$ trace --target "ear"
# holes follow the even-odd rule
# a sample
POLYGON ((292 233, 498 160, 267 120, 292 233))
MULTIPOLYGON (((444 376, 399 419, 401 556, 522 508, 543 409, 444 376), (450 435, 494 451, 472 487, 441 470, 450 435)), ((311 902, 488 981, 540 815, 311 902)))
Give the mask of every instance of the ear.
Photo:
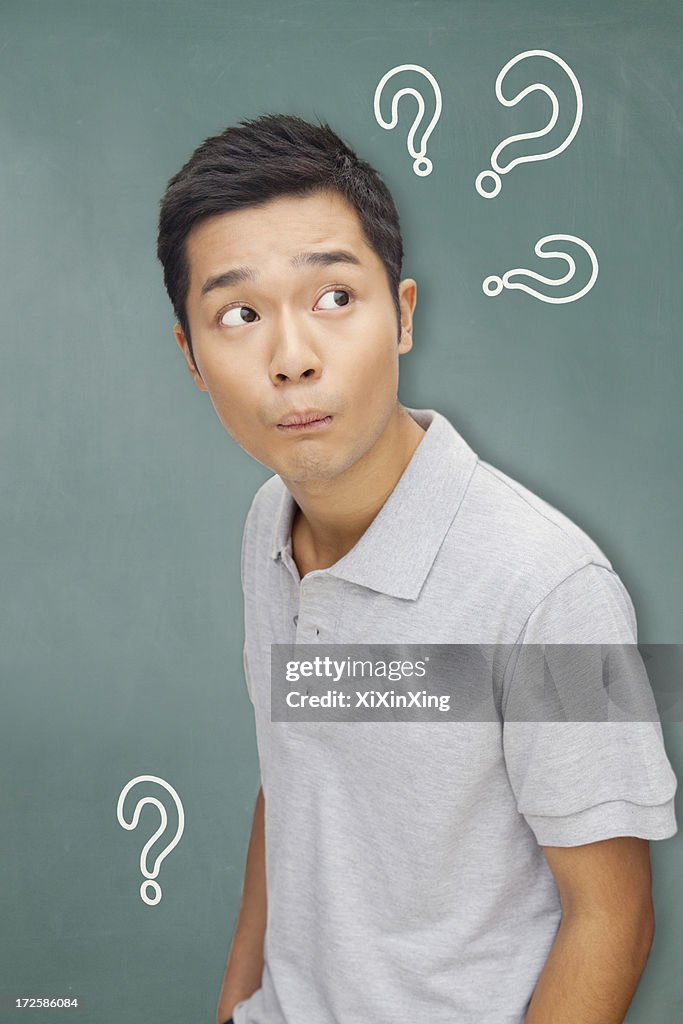
POLYGON ((410 350, 413 344, 412 333, 412 326, 413 314, 416 303, 416 283, 414 279, 406 278, 400 282, 398 291, 401 314, 401 332, 398 350, 401 355, 410 350))
POLYGON ((173 328, 173 332, 177 343, 181 350, 185 359, 188 369, 198 388, 203 391, 208 391, 197 368, 194 363, 187 340, 179 323, 176 323, 173 328))

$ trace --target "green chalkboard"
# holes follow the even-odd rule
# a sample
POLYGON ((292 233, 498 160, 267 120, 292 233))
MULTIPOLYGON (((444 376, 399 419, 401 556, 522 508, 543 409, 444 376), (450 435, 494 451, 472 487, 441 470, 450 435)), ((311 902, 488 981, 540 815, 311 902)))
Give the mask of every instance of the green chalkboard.
MULTIPOLYGON (((253 718, 242 675, 241 529, 253 492, 271 474, 240 450, 221 427, 207 396, 193 386, 172 334, 174 320, 155 253, 158 203, 168 180, 204 138, 241 119, 275 111, 324 120, 380 171, 400 208, 405 250, 404 274, 419 282, 412 353, 401 359, 400 398, 406 406, 442 410, 479 454, 561 509, 590 534, 610 558, 634 598, 642 643, 681 642, 682 384, 681 161, 683 9, 673 0, 645 3, 628 0, 382 0, 378 3, 270 0, 4 0, 0 5, 0 198, 3 311, 0 425, 2 440, 2 615, 0 1021, 211 1024, 238 905, 258 774, 253 718), (141 899, 141 851, 161 821, 157 805, 144 803, 136 830, 123 829, 117 817, 119 794, 139 775, 163 779, 139 783, 129 799, 156 798, 169 814, 166 832, 150 852, 153 859, 176 834, 182 807, 185 832, 160 865, 156 906, 141 899), (436 92, 421 67, 438 83, 442 106, 426 144, 431 173, 417 173, 407 140, 420 106, 410 91, 399 98, 397 126, 386 130, 376 116, 374 94, 384 74, 405 64, 381 98, 381 117, 390 119, 392 91, 419 90, 426 103, 417 144, 435 110, 436 92), (484 198, 474 185, 502 141, 544 129, 557 102, 557 121, 547 133, 504 146, 498 165, 561 148, 575 127, 578 94, 563 64, 531 51, 551 52, 570 68, 580 87, 583 116, 571 141, 551 158, 520 161, 502 171, 498 195, 484 198), (564 300, 589 283, 594 267, 588 248, 564 239, 576 267, 564 286, 506 272, 522 268, 558 280, 570 264, 535 253, 539 239, 566 234, 588 243, 599 271, 588 291, 573 301, 549 302, 511 284, 523 282, 564 300), (511 106, 496 97, 496 78, 509 61, 527 53, 504 77, 508 100, 533 83, 545 84, 511 106), (17 1009, 17 998, 78 998, 78 1009, 17 1009)), ((652 843, 657 924, 654 948, 628 1017, 630 1024, 669 1024, 683 1014, 679 960, 683 941, 682 843, 652 843)), ((681 775, 683 731, 671 722, 664 731, 672 767, 681 775)))

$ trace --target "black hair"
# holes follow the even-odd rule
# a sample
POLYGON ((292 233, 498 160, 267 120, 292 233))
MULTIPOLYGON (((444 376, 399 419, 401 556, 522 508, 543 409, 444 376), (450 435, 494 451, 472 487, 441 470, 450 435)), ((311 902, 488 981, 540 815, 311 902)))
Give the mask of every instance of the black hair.
POLYGON ((244 120, 201 143, 181 169, 169 181, 160 205, 157 247, 157 256, 163 266, 164 284, 194 360, 186 306, 190 277, 186 251, 187 238, 192 228, 204 219, 226 212, 259 205, 283 195, 306 196, 317 192, 337 191, 356 209, 367 242, 384 264, 396 312, 400 337, 401 323, 398 289, 400 283, 403 252, 399 218, 392 196, 376 170, 356 155, 325 123, 313 124, 293 115, 265 114, 253 120, 244 120))

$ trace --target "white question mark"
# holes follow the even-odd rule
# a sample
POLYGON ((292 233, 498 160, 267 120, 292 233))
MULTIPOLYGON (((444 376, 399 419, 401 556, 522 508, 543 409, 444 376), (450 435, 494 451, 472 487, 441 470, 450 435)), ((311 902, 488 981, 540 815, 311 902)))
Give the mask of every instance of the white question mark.
POLYGON ((398 104, 400 97, 407 94, 414 96, 418 103, 418 111, 408 135, 407 146, 413 160, 413 170, 419 176, 428 176, 433 168, 432 161, 426 156, 427 142, 440 116, 442 107, 441 91, 435 77, 422 66, 411 64, 403 64, 388 71, 382 78, 376 88, 374 96, 374 114, 380 126, 386 129, 393 129, 398 123, 398 104), (383 119, 380 107, 381 95, 385 85, 391 77, 404 71, 415 71, 425 76, 432 85, 435 98, 435 111, 432 119, 422 135, 419 151, 415 149, 414 138, 425 114, 425 102, 420 92, 412 88, 403 88, 393 95, 391 105, 391 121, 387 122, 383 119))
POLYGON ((544 302, 556 304, 562 304, 578 300, 592 288, 598 275, 598 263, 596 255, 591 246, 577 236, 565 234, 546 235, 535 244, 535 254, 541 258, 561 258, 568 264, 567 275, 558 279, 549 278, 524 268, 518 268, 508 271, 501 277, 493 275, 486 278, 482 286, 484 293, 490 297, 500 294, 504 288, 522 290, 544 302), (544 252, 543 247, 547 242, 568 241, 576 243, 587 252, 591 262, 592 270, 588 283, 577 293, 562 297, 555 297, 541 293, 521 281, 511 282, 511 275, 521 274, 553 287, 564 285, 573 279, 576 269, 575 260, 565 251, 552 251, 544 252))
POLYGON ((503 67, 496 79, 495 90, 499 102, 508 107, 514 106, 533 91, 542 91, 550 98, 553 109, 551 119, 542 130, 512 136, 506 139, 497 146, 491 156, 492 171, 483 171, 477 176, 475 184, 478 193, 485 198, 494 198, 501 191, 501 175, 507 173, 519 163, 550 159, 560 153, 569 146, 576 134, 582 118, 583 108, 582 92, 578 80, 569 65, 561 58, 555 54, 545 50, 529 50, 515 56, 503 67), (550 152, 517 157, 504 167, 499 164, 498 157, 504 148, 513 142, 541 137, 549 133, 557 122, 559 111, 559 102, 553 90, 541 83, 536 83, 523 90, 510 100, 506 99, 502 92, 502 82, 510 68, 525 58, 533 56, 544 56, 554 61, 562 67, 570 79, 575 90, 577 107, 574 123, 571 130, 563 142, 550 152), (492 179, 494 184, 490 191, 484 190, 483 183, 485 179, 492 179))
POLYGON ((143 847, 140 858, 140 870, 145 879, 140 888, 141 899, 150 906, 158 904, 162 895, 160 886, 156 880, 161 863, 179 842, 184 830, 184 811, 178 794, 170 784, 161 778, 151 775, 140 775, 129 781, 119 795, 117 806, 117 818, 121 826, 130 831, 137 827, 142 807, 149 803, 156 806, 160 812, 161 823, 158 829, 143 847), (165 831, 168 821, 168 817, 164 804, 152 796, 139 799, 134 809, 132 821, 127 822, 123 814, 123 806, 127 795, 133 786, 143 782, 156 783, 165 789, 174 799, 178 814, 178 825, 175 836, 156 858, 153 869, 149 870, 146 862, 147 854, 154 843, 165 831), (147 894, 147 889, 152 889, 154 897, 150 898, 147 894))

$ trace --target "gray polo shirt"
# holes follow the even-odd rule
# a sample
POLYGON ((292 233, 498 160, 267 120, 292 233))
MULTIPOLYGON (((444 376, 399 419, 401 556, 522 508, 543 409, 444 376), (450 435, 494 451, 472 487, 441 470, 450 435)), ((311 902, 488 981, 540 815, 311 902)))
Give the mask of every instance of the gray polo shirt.
POLYGON ((268 915, 261 987, 234 1008, 234 1024, 520 1024, 560 922, 562 903, 541 846, 572 846, 628 834, 657 841, 677 833, 673 798, 678 784, 664 750, 660 722, 270 722, 270 645, 276 643, 590 644, 637 643, 636 620, 630 597, 605 555, 577 525, 516 481, 480 459, 445 417, 433 410, 407 410, 427 430, 392 493, 355 547, 333 565, 299 577, 290 546, 295 502, 278 474, 267 480, 256 493, 245 523, 242 554, 245 625, 244 667, 254 714, 264 797, 268 915))

